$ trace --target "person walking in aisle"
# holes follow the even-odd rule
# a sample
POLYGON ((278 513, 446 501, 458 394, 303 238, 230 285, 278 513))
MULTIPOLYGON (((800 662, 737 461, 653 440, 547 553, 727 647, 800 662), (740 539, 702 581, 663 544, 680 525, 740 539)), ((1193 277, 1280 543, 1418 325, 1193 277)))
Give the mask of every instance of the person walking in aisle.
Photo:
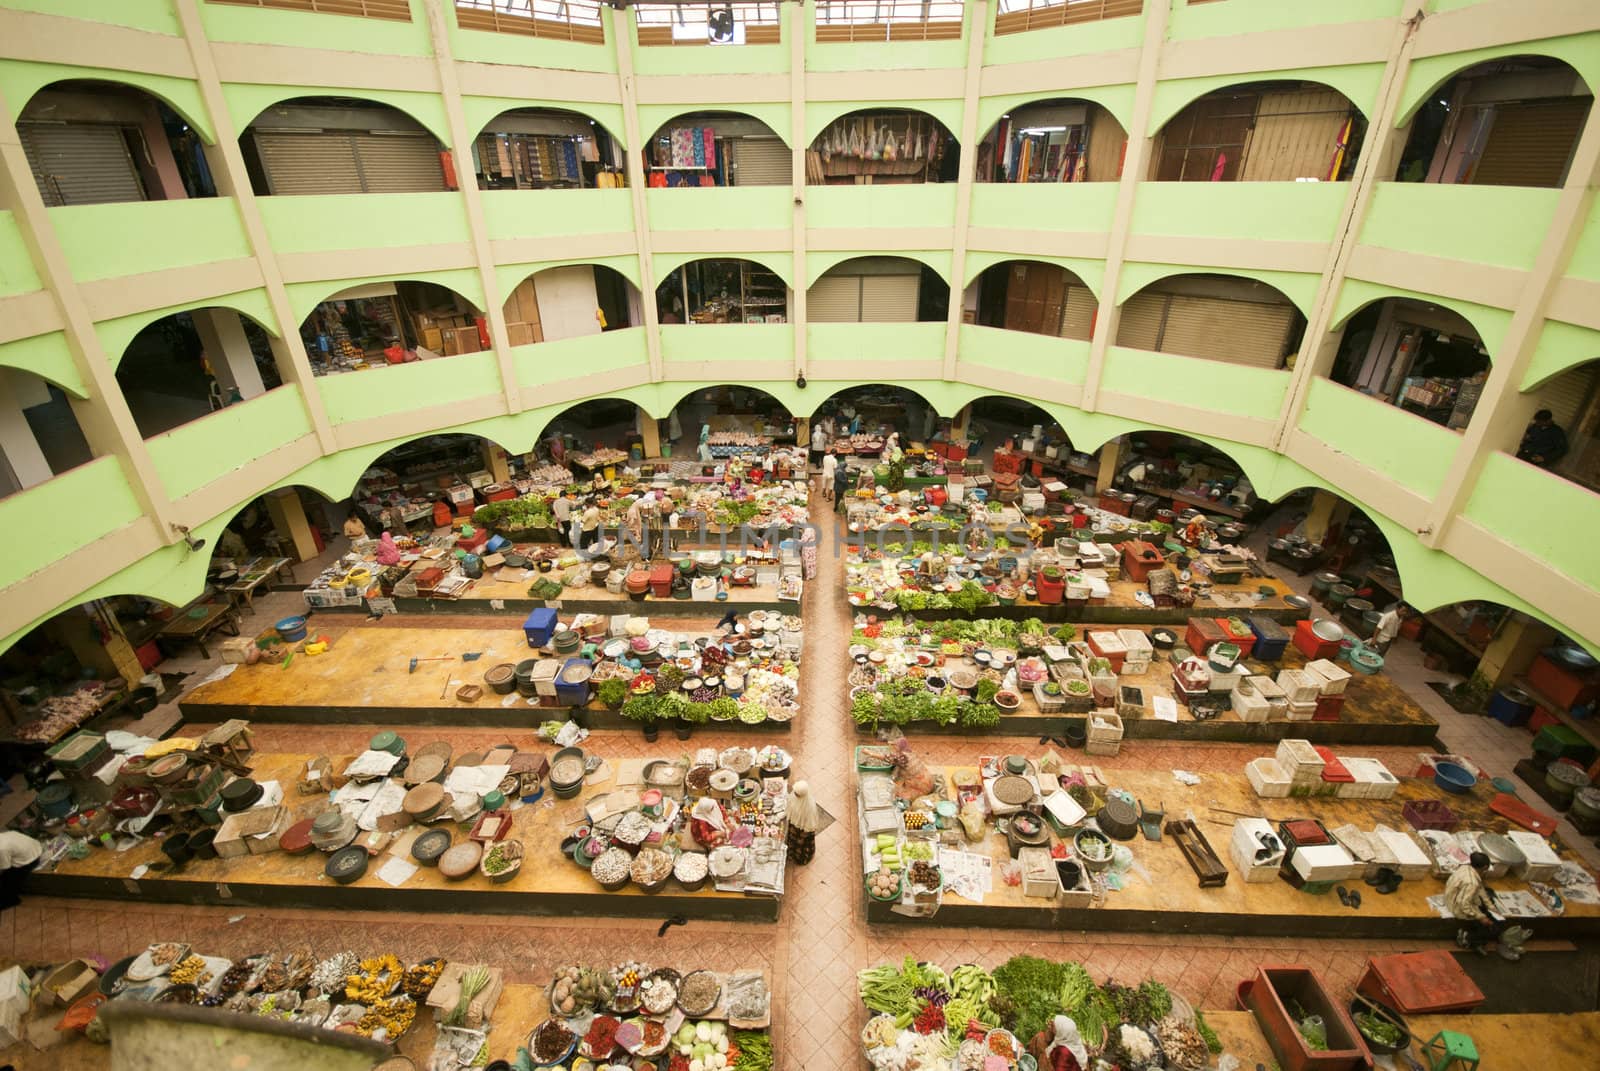
POLYGON ((837 455, 830 450, 824 454, 822 461, 821 490, 824 498, 831 501, 834 497, 834 489, 837 476, 838 460, 837 455))
POLYGON ((835 512, 844 512, 845 498, 845 492, 850 479, 848 470, 845 464, 839 463, 835 471, 832 485, 835 502, 835 512))
POLYGON ((552 512, 558 533, 558 538, 569 545, 573 545, 569 530, 571 522, 573 509, 573 501, 564 489, 552 503, 552 512))

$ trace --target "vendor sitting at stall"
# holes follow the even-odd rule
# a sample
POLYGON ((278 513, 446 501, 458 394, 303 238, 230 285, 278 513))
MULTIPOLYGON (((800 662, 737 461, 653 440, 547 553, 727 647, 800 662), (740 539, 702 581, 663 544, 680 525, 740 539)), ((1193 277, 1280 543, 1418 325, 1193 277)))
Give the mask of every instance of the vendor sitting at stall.
POLYGON ((342 527, 342 534, 353 543, 357 541, 366 539, 368 535, 366 525, 359 511, 351 509, 342 527))
POLYGON ((1457 932, 1456 941, 1458 947, 1471 950, 1480 955, 1487 955, 1487 943, 1497 938, 1506 923, 1492 914, 1491 909, 1494 902, 1494 891, 1486 886, 1483 876, 1492 863, 1484 852, 1472 852, 1469 858, 1469 865, 1457 867, 1447 880, 1444 893, 1444 902, 1451 915, 1463 922, 1463 928, 1457 932))

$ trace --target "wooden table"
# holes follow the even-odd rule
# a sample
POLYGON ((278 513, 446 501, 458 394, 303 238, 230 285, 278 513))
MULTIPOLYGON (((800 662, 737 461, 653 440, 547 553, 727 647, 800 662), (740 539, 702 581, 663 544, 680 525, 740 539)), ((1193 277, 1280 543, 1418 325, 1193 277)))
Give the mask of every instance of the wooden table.
POLYGON ((206 642, 208 636, 216 629, 223 628, 233 636, 239 636, 237 611, 230 601, 223 603, 206 603, 192 604, 181 609, 176 616, 157 635, 158 643, 163 640, 192 640, 198 647, 203 657, 210 658, 206 642), (207 612, 201 616, 191 616, 191 611, 201 609, 207 612))
POLYGON ((253 613, 253 597, 257 590, 279 576, 282 571, 291 564, 287 556, 269 560, 258 559, 247 566, 238 579, 226 586, 224 590, 234 608, 253 613))

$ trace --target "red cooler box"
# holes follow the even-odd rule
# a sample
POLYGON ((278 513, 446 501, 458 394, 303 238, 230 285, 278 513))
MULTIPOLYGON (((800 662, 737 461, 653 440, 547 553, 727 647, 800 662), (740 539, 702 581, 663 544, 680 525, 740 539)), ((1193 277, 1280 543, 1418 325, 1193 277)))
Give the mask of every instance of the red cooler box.
POLYGON ((674 568, 672 564, 665 562, 659 562, 652 565, 650 569, 650 581, 652 594, 655 598, 664 599, 671 597, 674 568))
POLYGON ((1236 630, 1232 627, 1229 618, 1224 617, 1214 619, 1215 623, 1223 633, 1226 640, 1240 647, 1240 658, 1249 657, 1256 641, 1255 635, 1246 622, 1240 621, 1241 628, 1236 630))
POLYGON ((1185 644, 1195 655, 1203 655, 1216 643, 1225 641, 1229 638, 1213 618, 1190 618, 1185 637, 1185 644))
POLYGON ((1340 642, 1336 640, 1323 640, 1314 633, 1312 620, 1297 621, 1293 639, 1294 646, 1309 660, 1325 659, 1336 660, 1340 650, 1340 642))

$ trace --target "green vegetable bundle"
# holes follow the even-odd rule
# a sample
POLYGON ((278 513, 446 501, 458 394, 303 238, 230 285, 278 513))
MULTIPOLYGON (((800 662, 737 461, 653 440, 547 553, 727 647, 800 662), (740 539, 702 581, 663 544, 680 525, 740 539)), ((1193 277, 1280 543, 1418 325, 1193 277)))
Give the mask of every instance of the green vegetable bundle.
POLYGON ((771 1071, 773 1064, 772 1046, 770 1036, 762 1032, 736 1030, 731 1032, 730 1037, 731 1044, 738 1050, 738 1056, 731 1066, 733 1071, 771 1071))

